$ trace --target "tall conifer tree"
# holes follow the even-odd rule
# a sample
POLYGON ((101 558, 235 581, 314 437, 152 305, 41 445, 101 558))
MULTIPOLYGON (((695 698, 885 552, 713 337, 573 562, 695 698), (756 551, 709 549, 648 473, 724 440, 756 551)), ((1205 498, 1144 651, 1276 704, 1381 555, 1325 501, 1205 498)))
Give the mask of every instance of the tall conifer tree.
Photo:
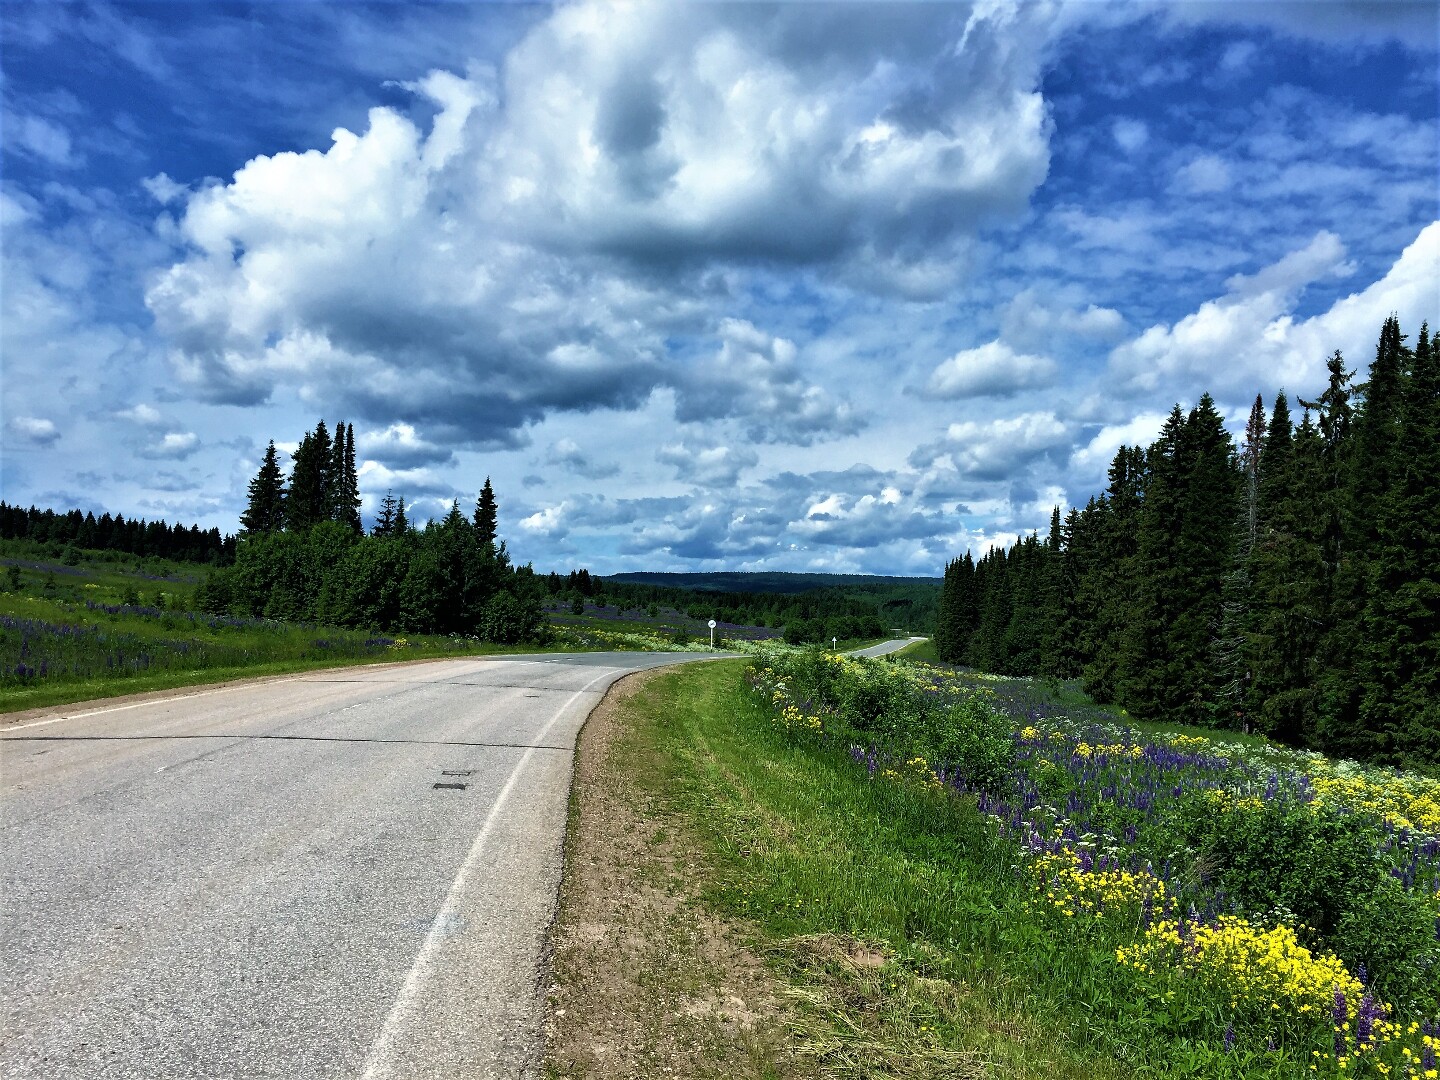
POLYGON ((241 524, 246 533, 261 534, 277 532, 285 526, 285 501, 286 495, 284 477, 279 465, 275 445, 272 439, 268 444, 260 469, 249 485, 247 508, 241 516, 241 524))
POLYGON ((313 432, 306 432, 294 454, 286 508, 286 522, 288 529, 302 531, 329 518, 329 477, 332 448, 329 433, 322 419, 313 432))
POLYGON ((478 496, 473 516, 473 521, 479 542, 483 544, 494 544, 497 536, 498 522, 498 507, 488 475, 478 496))

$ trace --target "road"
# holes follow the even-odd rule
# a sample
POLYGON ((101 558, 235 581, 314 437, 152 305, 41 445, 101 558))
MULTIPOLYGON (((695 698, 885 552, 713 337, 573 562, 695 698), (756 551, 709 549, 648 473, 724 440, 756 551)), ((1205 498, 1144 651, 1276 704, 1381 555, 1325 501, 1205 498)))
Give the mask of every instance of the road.
POLYGON ((611 682, 629 671, 696 658, 695 654, 624 653, 449 661, 321 672, 133 704, 73 708, 67 718, 33 721, 0 730, 0 1077, 206 1078, 509 1078, 538 1076, 542 954, 560 879, 573 750, 580 725, 611 682))
POLYGON ((898 651, 915 642, 926 640, 924 636, 912 636, 904 639, 893 639, 865 649, 852 651, 847 655, 869 657, 876 657, 898 651))

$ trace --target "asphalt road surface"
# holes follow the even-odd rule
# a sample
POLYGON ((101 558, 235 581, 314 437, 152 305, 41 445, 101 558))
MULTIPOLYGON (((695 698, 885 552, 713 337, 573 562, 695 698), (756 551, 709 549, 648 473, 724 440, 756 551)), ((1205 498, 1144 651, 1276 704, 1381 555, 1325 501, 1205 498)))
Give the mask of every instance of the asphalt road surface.
POLYGON ((610 683, 628 671, 697 658, 695 654, 622 653, 451 661, 323 672, 135 704, 75 706, 69 714, 0 730, 0 1078, 205 1078, 507 1078, 539 1076, 542 952, 557 898, 575 735, 610 683))
POLYGON ((926 640, 924 636, 912 636, 904 639, 893 639, 868 648, 854 651, 849 654, 853 656, 876 657, 898 651, 915 642, 926 640))

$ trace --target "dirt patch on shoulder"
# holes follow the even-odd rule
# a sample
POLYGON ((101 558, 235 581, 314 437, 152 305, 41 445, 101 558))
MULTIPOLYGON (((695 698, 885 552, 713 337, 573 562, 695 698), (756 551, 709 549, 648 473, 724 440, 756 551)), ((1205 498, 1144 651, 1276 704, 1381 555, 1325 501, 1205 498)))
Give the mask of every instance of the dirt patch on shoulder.
POLYGON ((793 1039, 782 1018, 786 1005, 762 961, 744 946, 736 929, 706 910, 700 901, 693 873, 704 861, 691 836, 635 781, 635 767, 647 750, 629 735, 626 705, 657 672, 645 672, 618 682, 588 719, 579 739, 559 915, 551 936, 552 960, 546 1015, 546 1063, 548 1077, 570 1078, 797 1077, 816 1074, 795 1056, 793 1039))

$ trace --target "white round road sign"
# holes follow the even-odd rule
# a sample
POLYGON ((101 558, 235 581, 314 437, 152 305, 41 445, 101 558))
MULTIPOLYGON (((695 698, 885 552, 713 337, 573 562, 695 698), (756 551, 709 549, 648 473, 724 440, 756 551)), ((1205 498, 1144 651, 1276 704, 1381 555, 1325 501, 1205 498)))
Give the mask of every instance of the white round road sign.
POLYGON ((717 624, 717 620, 711 619, 708 623, 709 628, 712 629, 716 628, 717 624))

